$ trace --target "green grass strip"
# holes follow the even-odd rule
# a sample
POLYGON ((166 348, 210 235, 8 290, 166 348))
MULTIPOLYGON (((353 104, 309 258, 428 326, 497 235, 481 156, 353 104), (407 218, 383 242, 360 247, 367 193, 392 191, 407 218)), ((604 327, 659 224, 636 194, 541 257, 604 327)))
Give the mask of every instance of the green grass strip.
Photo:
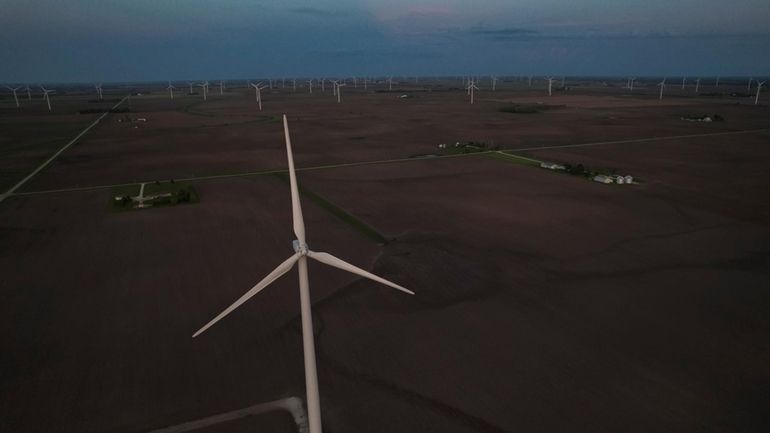
MULTIPOLYGON (((298 182, 298 190, 301 195, 309 199, 319 206, 350 226, 363 235, 373 241, 379 244, 383 244, 387 243, 387 239, 375 229, 323 197, 305 188, 298 182)), ((285 172, 273 174, 286 184, 290 184, 289 175, 285 172)))
POLYGON ((500 151, 489 152, 483 153, 484 156, 491 158, 514 163, 528 166, 539 167, 541 162, 541 161, 536 160, 500 151))

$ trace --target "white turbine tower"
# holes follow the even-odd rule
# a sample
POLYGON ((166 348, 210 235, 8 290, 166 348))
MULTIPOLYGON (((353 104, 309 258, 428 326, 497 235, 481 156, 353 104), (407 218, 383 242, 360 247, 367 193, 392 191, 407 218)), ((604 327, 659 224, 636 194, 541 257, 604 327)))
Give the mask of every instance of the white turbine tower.
POLYGON ((492 76, 491 79, 492 87, 492 91, 496 91, 496 84, 498 80, 499 79, 495 76, 492 76))
POLYGON ((97 96, 99 100, 103 100, 102 86, 101 82, 100 84, 95 84, 94 86, 97 93, 97 96))
POLYGON ((765 83, 765 81, 761 81, 761 82, 757 80, 757 88, 755 100, 755 105, 757 105, 761 89, 765 83))
POLYGON ((547 77, 548 83, 548 92, 549 96, 552 96, 552 84, 554 80, 554 78, 552 77, 547 77))
POLYGON ((389 87, 389 91, 392 91, 392 76, 390 76, 387 81, 388 81, 389 87))
POLYGON ((313 80, 308 80, 307 82, 309 90, 309 94, 312 94, 313 92, 313 80))
POLYGON ((261 92, 262 89, 266 88, 266 86, 261 86, 262 82, 256 83, 258 84, 249 83, 251 86, 255 88, 255 94, 256 100, 258 104, 259 110, 262 111, 261 92))
POLYGON ((701 81, 699 77, 697 80, 696 78, 696 83, 695 92, 698 93, 699 91, 700 81, 701 81))
POLYGON ((326 265, 340 269, 388 286, 414 296, 412 291, 355 266, 325 252, 316 252, 309 250, 305 237, 305 229, 299 196, 287 119, 284 114, 283 120, 289 170, 293 218, 293 230, 297 238, 291 243, 295 253, 283 262, 263 279, 217 316, 192 335, 195 338, 293 268, 296 263, 298 265, 304 364, 309 428, 309 433, 322 433, 322 427, 314 339, 307 259, 308 257, 326 265))
POLYGON ((292 79, 292 83, 293 91, 296 92, 296 87, 297 87, 296 85, 297 81, 296 79, 292 79))
POLYGON ((13 88, 8 86, 4 86, 8 89, 12 91, 14 98, 16 107, 18 108, 20 107, 17 95, 17 90, 18 90, 22 87, 13 88))
POLYGON ((686 76, 683 76, 682 80, 682 84, 681 89, 684 90, 685 88, 686 80, 686 76))
POLYGON ((630 78, 629 79, 630 86, 629 89, 631 91, 633 91, 634 83, 636 81, 636 77, 632 77, 630 78))
POLYGON ((321 83, 321 88, 323 93, 325 93, 325 78, 322 78, 320 79, 321 83))
POLYGON ((192 95, 193 93, 193 85, 196 83, 192 82, 188 82, 189 88, 189 95, 192 95))
POLYGON ((170 99, 173 100, 174 98, 173 90, 176 88, 169 82, 169 84, 167 88, 165 89, 169 90, 170 94, 170 99))
POLYGON ((44 94, 43 93, 43 98, 46 100, 49 111, 51 111, 52 110, 51 105, 49 93, 55 93, 55 90, 45 89, 41 84, 40 87, 44 94))
POLYGON ((476 86, 475 81, 469 79, 469 83, 467 89, 470 96, 470 104, 473 105, 474 103, 474 90, 478 90, 480 89, 476 86))
POLYGON ((660 87, 660 91, 659 100, 661 100, 663 99, 663 95, 664 89, 666 85, 665 82, 666 82, 666 78, 665 78, 657 85, 660 87))
POLYGON ((220 92, 220 96, 223 96, 224 85, 224 81, 222 80, 220 80, 219 84, 220 92))

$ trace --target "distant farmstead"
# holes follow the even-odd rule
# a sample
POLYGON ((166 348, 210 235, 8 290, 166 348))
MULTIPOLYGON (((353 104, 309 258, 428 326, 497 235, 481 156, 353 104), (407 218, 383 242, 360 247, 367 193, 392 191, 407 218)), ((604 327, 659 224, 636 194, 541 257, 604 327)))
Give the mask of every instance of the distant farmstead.
POLYGON ((550 162, 541 162, 540 167, 543 168, 553 170, 564 170, 567 168, 563 165, 550 162))

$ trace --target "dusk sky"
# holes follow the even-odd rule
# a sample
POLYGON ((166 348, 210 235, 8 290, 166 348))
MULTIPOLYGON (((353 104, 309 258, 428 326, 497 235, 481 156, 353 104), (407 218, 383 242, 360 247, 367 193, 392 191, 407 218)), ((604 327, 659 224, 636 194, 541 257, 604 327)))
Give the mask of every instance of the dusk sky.
POLYGON ((0 83, 123 81, 309 76, 494 74, 503 75, 684 75, 770 75, 770 1, 766 0, 473 0, 424 1, 384 0, 249 1, 245 0, 0 0, 0 49, 3 59, 0 69, 0 83))

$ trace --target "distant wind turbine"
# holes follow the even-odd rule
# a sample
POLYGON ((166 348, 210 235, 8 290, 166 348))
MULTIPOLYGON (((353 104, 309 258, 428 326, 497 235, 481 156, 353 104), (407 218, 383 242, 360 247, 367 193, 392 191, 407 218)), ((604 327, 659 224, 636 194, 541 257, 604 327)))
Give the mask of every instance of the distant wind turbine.
POLYGON ((49 93, 54 93, 57 91, 49 89, 45 89, 41 84, 40 87, 43 92, 43 98, 46 100, 49 111, 51 111, 52 110, 51 105, 49 93))
POLYGON ((479 90, 479 88, 478 88, 473 80, 469 80, 469 83, 467 89, 470 96, 470 104, 473 105, 474 103, 474 90, 479 90))
POLYGON ((95 84, 94 86, 96 90, 98 99, 101 100, 103 100, 102 86, 101 82, 100 84, 95 84))
POLYGON ((492 91, 496 91, 496 84, 498 80, 499 79, 495 76, 492 76, 491 79, 492 87, 492 91))
POLYGON ((280 264, 263 279, 217 316, 192 335, 195 338, 254 296, 270 284, 285 274, 297 264, 298 268, 303 349, 309 431, 311 433, 322 433, 322 428, 313 326, 311 301, 307 263, 308 257, 323 264, 343 270, 385 285, 411 295, 415 295, 412 291, 355 266, 325 252, 315 252, 309 249, 305 236, 305 229, 298 189, 287 119, 284 114, 283 121, 287 153, 293 216, 293 230, 297 238, 292 243, 294 254, 280 264))
POLYGON ((19 88, 21 87, 13 88, 8 86, 4 86, 8 89, 12 91, 14 98, 16 107, 19 108, 20 106, 17 95, 17 90, 21 89, 19 88))
POLYGON ((699 78, 697 79, 696 80, 696 85, 695 90, 696 94, 699 92, 700 78, 699 78))
POLYGON ((765 83, 765 81, 761 81, 761 82, 757 80, 757 88, 755 100, 755 105, 757 105, 761 89, 765 83))
POLYGON ((170 99, 173 100, 174 98, 173 90, 176 88, 169 82, 169 84, 167 88, 165 89, 169 90, 170 94, 170 99))
POLYGON ((204 81, 206 82, 199 83, 198 86, 203 88, 203 100, 206 101, 207 99, 207 93, 209 84, 208 81, 204 81))
POLYGON ((309 90, 309 94, 312 94, 313 92, 313 80, 308 80, 307 82, 309 90))
POLYGON ((266 86, 261 86, 262 82, 256 83, 258 84, 249 83, 251 86, 255 88, 255 94, 256 100, 258 104, 259 110, 262 111, 261 92, 262 89, 266 88, 266 86))
POLYGON ((554 80, 554 78, 552 77, 547 77, 548 83, 548 92, 549 96, 552 96, 552 84, 554 80))
POLYGON ((27 93, 28 97, 29 102, 30 101, 32 100, 31 95, 31 90, 29 85, 26 85, 25 89, 27 93))
POLYGON ((297 80, 296 79, 292 79, 292 81, 293 91, 296 92, 296 84, 297 80))
POLYGON ((666 85, 666 78, 665 78, 657 85, 660 87, 660 91, 659 100, 661 100, 663 99, 663 95, 664 89, 666 85))
POLYGON ((636 77, 633 77, 629 78, 629 85, 630 83, 629 90, 632 91, 633 91, 634 83, 636 81, 636 77))
POLYGON ((683 76, 682 80, 682 84, 681 89, 684 90, 685 88, 686 80, 686 76, 683 76))
POLYGON ((390 76, 387 81, 388 81, 389 85, 389 91, 392 91, 392 76, 390 76))
POLYGON ((337 102, 340 103, 341 101, 341 87, 346 86, 345 82, 341 83, 334 81, 335 89, 336 90, 337 102))
POLYGON ((192 95, 193 93, 193 85, 196 83, 192 82, 188 82, 189 86, 189 95, 192 95))
POLYGON ((220 80, 219 84, 220 92, 220 96, 223 96, 224 85, 225 85, 223 80, 220 80))

